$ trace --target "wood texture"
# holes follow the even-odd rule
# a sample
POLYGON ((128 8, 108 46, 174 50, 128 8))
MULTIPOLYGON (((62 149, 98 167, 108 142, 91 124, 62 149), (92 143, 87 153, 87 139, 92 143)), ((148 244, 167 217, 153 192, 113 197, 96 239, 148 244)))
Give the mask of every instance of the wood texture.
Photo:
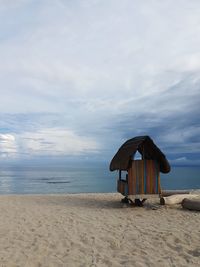
POLYGON ((156 161, 152 160, 133 160, 131 166, 128 170, 128 193, 129 195, 152 194, 160 194, 160 184, 159 167, 156 161))
POLYGON ((163 197, 171 196, 171 195, 186 194, 190 194, 190 191, 188 190, 162 190, 161 195, 163 197))
POLYGON ((176 194, 178 195, 173 195, 166 197, 161 197, 160 200, 160 204, 163 205, 167 204, 168 205, 181 204, 184 198, 190 199, 194 199, 199 197, 199 195, 191 194, 176 194))
POLYGON ((187 198, 183 199, 182 203, 182 207, 186 209, 193 210, 195 210, 200 211, 200 199, 190 199, 187 198))

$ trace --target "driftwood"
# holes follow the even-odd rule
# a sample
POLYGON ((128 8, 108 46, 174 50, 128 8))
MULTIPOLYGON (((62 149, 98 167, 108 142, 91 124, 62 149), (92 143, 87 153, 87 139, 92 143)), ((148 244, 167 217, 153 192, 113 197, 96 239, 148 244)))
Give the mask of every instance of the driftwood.
POLYGON ((176 194, 178 195, 173 195, 166 197, 161 197, 160 200, 160 204, 163 205, 168 204, 166 205, 180 204, 183 200, 185 198, 189 199, 193 199, 199 197, 199 195, 191 194, 176 194))
POLYGON ((182 207, 186 209, 193 210, 195 210, 200 211, 200 198, 198 199, 190 199, 186 198, 184 199, 183 199, 182 203, 182 207))
POLYGON ((163 197, 171 196, 172 195, 185 194, 189 194, 192 192, 188 190, 162 190, 161 194, 159 194, 163 197))

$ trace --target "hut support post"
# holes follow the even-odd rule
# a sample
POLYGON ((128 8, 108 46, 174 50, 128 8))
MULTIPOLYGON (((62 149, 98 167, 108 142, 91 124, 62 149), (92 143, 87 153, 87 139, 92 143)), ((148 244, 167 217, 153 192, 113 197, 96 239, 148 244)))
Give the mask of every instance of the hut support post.
POLYGON ((121 180, 121 170, 119 170, 119 180, 121 180))
POLYGON ((143 161, 145 159, 144 154, 145 156, 145 152, 144 145, 142 145, 142 159, 143 161))

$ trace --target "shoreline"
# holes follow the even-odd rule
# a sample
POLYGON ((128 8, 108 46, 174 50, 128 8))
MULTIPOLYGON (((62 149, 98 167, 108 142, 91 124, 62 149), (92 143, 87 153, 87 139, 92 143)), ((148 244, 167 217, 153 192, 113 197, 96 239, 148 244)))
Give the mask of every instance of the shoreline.
POLYGON ((87 266, 200 266, 200 212, 183 210, 180 205, 168 206, 159 206, 159 199, 148 199, 145 207, 128 207, 120 202, 122 195, 118 193, 88 193, 76 194, 32 194, 0 195, 0 261, 2 266, 87 266))
MULTIPOLYGON (((0 193, 0 197, 3 196, 48 196, 46 195, 53 196, 58 196, 75 195, 79 195, 102 194, 117 194, 122 196, 120 197, 123 197, 120 192, 119 194, 116 189, 115 191, 107 192, 70 192, 62 193, 64 192, 58 193, 59 192, 53 193, 48 193, 50 192, 44 193, 45 192, 41 193, 6 193, 4 194, 0 193)), ((191 194, 195 193, 200 195, 200 188, 196 189, 190 188, 192 189, 162 189, 163 192, 172 192, 174 193, 183 191, 181 192, 185 193, 183 192, 188 192, 191 194)))

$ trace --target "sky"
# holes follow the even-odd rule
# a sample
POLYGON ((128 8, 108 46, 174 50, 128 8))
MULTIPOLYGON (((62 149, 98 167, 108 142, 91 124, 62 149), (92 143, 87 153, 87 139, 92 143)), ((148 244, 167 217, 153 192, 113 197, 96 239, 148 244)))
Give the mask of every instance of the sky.
POLYGON ((0 0, 0 161, 35 159, 46 160, 51 158, 59 160, 110 161, 118 149, 126 140, 136 136, 149 135, 166 156, 171 164, 188 165, 200 165, 200 14, 200 0, 123 0, 0 0))

